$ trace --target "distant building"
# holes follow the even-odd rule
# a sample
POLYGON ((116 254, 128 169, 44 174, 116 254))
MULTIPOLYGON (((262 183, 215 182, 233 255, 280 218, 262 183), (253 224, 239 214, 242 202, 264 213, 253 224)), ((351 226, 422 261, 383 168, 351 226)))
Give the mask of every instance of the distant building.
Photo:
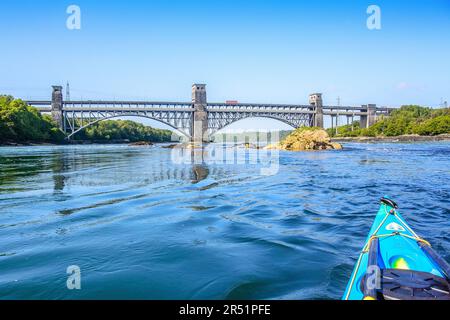
POLYGON ((239 104, 239 101, 233 100, 227 100, 226 103, 228 105, 235 105, 239 104))

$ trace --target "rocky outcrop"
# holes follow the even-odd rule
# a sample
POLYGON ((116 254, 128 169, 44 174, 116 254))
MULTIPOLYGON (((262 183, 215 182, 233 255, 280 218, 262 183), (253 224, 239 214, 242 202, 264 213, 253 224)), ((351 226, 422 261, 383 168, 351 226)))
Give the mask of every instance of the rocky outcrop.
POLYGON ((325 130, 317 128, 299 128, 292 133, 282 141, 277 144, 268 146, 264 149, 269 149, 292 151, 301 151, 324 150, 340 150, 343 148, 341 144, 335 142, 331 142, 331 138, 325 130))
POLYGON ((130 146, 152 146, 153 144, 154 143, 143 141, 139 141, 141 142, 135 142, 128 145, 130 146))

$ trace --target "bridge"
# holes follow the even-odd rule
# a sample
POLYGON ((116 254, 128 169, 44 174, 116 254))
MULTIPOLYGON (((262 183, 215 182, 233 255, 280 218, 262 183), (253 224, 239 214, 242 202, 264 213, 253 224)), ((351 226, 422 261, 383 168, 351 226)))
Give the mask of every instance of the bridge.
POLYGON ((366 128, 374 124, 380 116, 389 116, 393 109, 385 107, 380 108, 373 104, 358 106, 323 106, 322 94, 318 93, 310 94, 308 105, 294 104, 271 104, 231 102, 225 103, 211 103, 207 102, 206 84, 193 84, 192 89, 192 101, 186 102, 130 101, 104 101, 100 100, 70 101, 63 101, 63 86, 53 86, 52 99, 48 101, 27 101, 28 105, 35 107, 42 113, 50 113, 62 131, 66 132, 68 140, 84 129, 103 120, 129 116, 147 118, 159 121, 173 128, 195 143, 209 142, 212 135, 232 124, 243 119, 257 117, 272 118, 283 122, 295 128, 306 126, 324 127, 324 116, 331 117, 332 127, 338 126, 339 117, 346 117, 347 124, 359 119, 361 127, 366 128))

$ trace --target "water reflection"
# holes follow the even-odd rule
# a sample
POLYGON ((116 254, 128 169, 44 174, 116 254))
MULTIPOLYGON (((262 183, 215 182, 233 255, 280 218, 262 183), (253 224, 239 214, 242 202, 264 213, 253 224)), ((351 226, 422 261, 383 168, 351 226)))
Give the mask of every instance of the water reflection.
POLYGON ((68 171, 69 171, 70 167, 68 163, 68 158, 61 153, 56 153, 52 158, 52 167, 54 186, 54 192, 57 193, 63 191, 66 184, 66 182, 68 178, 64 173, 68 171))
MULTIPOLYGON (((156 147, 151 149, 144 149, 128 148, 117 151, 113 148, 101 148, 95 151, 79 149, 58 150, 48 155, 49 161, 39 165, 34 165, 31 169, 23 165, 24 158, 20 158, 19 165, 14 167, 18 175, 25 174, 28 178, 32 173, 37 174, 44 169, 52 173, 53 189, 55 193, 61 193, 68 187, 74 187, 78 186, 89 187, 103 186, 110 185, 112 180, 115 185, 129 184, 140 185, 147 185, 175 180, 176 181, 184 181, 196 184, 208 178, 212 171, 204 160, 205 149, 192 149, 183 151, 189 160, 174 164, 171 158, 171 150, 156 147)), ((212 169, 214 175, 223 175, 222 169, 216 167, 212 169)))
POLYGON ((209 171, 208 167, 204 164, 202 165, 193 165, 192 170, 194 177, 192 181, 194 184, 198 183, 203 180, 204 180, 208 177, 209 173, 209 171))
POLYGON ((49 170, 48 165, 42 157, 33 155, 19 156, 15 155, 11 156, 4 156, 0 154, 0 193, 14 191, 20 191, 30 189, 26 181, 48 170, 49 170))

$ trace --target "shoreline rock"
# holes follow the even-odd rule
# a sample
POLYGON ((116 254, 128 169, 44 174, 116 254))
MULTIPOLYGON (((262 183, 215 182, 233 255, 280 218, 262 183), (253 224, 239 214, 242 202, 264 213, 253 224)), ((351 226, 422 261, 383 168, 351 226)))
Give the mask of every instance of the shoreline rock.
POLYGON ((151 142, 143 141, 139 141, 141 142, 130 143, 129 146, 137 146, 141 147, 142 146, 151 146, 155 145, 151 142))
POLYGON ((50 146, 67 145, 67 143, 61 143, 61 144, 49 142, 21 142, 7 141, 3 141, 1 142, 0 143, 0 147, 19 147, 38 146, 50 146))
POLYGON ((192 142, 188 142, 186 143, 182 143, 172 144, 164 146, 162 146, 162 148, 167 149, 178 149, 195 150, 200 149, 200 150, 204 148, 206 144, 201 144, 192 142))
POLYGON ((356 142, 363 143, 386 142, 390 143, 403 142, 427 142, 446 141, 450 141, 450 134, 443 134, 441 135, 431 136, 409 135, 395 136, 389 137, 385 136, 371 137, 335 137, 331 139, 334 142, 356 142))

